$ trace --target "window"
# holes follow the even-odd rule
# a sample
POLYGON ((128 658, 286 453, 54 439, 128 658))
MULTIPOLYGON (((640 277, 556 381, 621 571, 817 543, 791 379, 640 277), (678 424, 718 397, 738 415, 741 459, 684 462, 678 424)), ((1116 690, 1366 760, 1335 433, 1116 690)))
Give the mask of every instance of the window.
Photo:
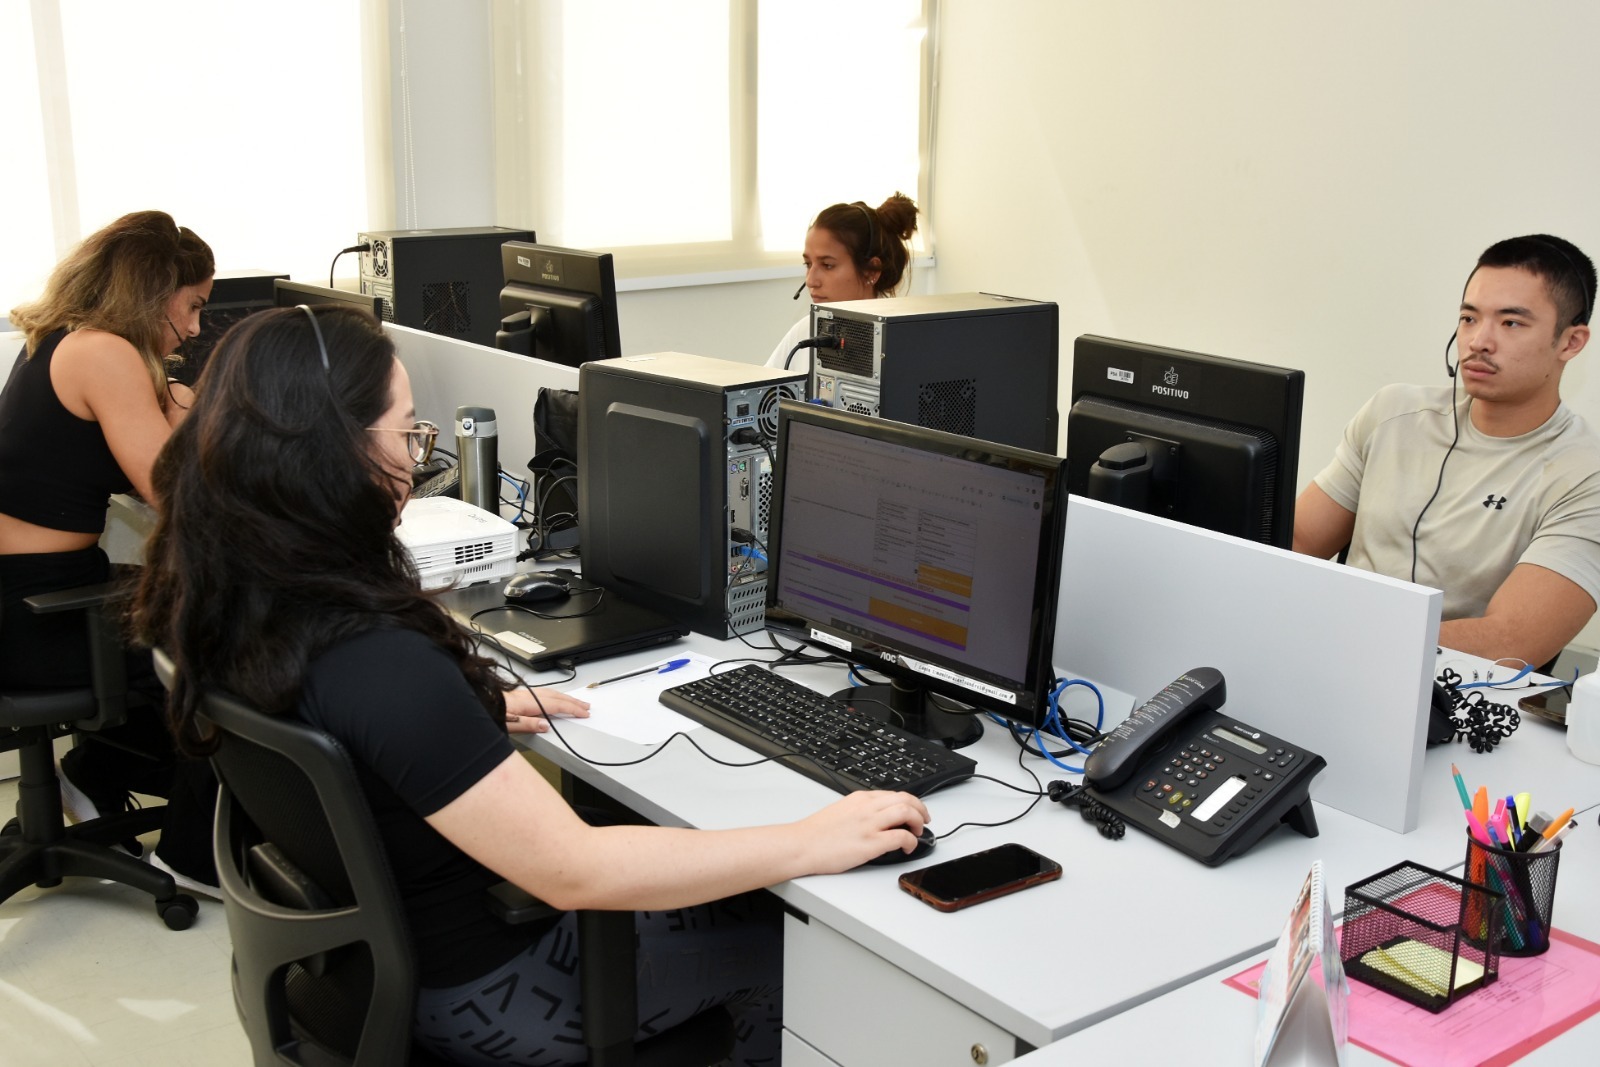
POLYGON ((933 0, 675 0, 670 5, 643 0, 497 0, 494 8, 497 208, 500 223, 531 227, 548 243, 617 251, 619 275, 635 277, 666 274, 758 276, 794 273, 807 224, 827 203, 863 199, 874 205, 897 190, 925 200, 933 0))
POLYGON ((0 4, 0 97, 7 142, 0 236, 0 313, 37 295, 50 268, 76 241, 128 211, 157 207, 210 243, 221 269, 259 268, 323 283, 332 255, 369 224, 361 34, 364 9, 380 10, 379 0, 279 0, 269 8, 198 0, 147 0, 113 5, 92 0, 36 0, 31 4, 0 4))

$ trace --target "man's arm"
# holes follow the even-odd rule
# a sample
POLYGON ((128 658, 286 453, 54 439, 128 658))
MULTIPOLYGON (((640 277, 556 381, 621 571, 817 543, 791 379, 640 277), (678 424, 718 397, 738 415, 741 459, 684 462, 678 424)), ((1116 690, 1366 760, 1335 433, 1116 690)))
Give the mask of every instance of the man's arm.
POLYGON ((1313 481, 1300 495, 1295 505, 1292 547, 1295 552, 1312 555, 1325 559, 1333 557, 1349 544, 1353 533, 1355 514, 1336 502, 1313 481))
POLYGON ((1489 659, 1519 659, 1537 667, 1554 658, 1588 621, 1596 609, 1596 603, 1580 586, 1554 571, 1535 564, 1518 564, 1491 598, 1483 616, 1442 622, 1439 639, 1441 646, 1489 659))

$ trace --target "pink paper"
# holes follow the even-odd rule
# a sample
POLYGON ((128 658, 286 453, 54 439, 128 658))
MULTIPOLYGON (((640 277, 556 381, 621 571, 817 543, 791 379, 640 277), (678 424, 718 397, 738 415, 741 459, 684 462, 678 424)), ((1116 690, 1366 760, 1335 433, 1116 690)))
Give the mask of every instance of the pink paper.
MULTIPOLYGON (((1498 981, 1470 993, 1437 1015, 1351 978, 1349 1003, 1349 1040, 1356 1045, 1405 1067, 1497 1067, 1510 1063, 1600 1011, 1600 945, 1554 929, 1549 950, 1537 957, 1500 957, 1498 981)), ((1225 984, 1254 997, 1265 961, 1224 980, 1225 984)), ((1312 977, 1320 982, 1320 973, 1313 968, 1312 977)))

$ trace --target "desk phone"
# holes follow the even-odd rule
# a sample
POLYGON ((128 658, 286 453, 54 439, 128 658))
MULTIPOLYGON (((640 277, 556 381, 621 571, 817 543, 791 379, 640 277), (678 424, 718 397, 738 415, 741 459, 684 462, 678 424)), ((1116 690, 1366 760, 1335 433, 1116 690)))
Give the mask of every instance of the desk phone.
POLYGON ((1311 838, 1319 833, 1308 793, 1311 781, 1327 762, 1320 756, 1220 713, 1226 697, 1224 677, 1214 668, 1196 668, 1179 677, 1138 708, 1102 741, 1085 763, 1085 783, 1091 795, 1141 829, 1206 864, 1215 865, 1246 850, 1283 822, 1311 838))

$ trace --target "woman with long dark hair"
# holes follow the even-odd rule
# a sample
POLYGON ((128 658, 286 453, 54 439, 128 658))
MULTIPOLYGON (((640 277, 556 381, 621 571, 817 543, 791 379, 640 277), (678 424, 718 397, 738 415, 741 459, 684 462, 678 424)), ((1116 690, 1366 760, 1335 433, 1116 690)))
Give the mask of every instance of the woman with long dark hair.
MULTIPOLYGON (((187 411, 193 394, 167 377, 167 359, 184 340, 199 333, 200 313, 212 290, 213 256, 205 241, 161 211, 128 213, 84 240, 56 266, 39 300, 11 309, 10 320, 27 338, 0 395, 0 577, 6 633, 0 648, 0 681, 12 688, 87 686, 90 669, 82 621, 74 615, 32 615, 22 602, 33 595, 106 582, 112 572, 99 543, 111 494, 135 490, 154 505, 151 472, 156 455, 187 411)), ((145 652, 128 661, 132 699, 125 724, 99 734, 111 743, 79 744, 61 762, 65 810, 80 821, 126 807, 130 791, 170 798, 153 863, 179 876, 184 887, 205 891, 215 880, 208 839, 214 783, 206 766, 175 763, 160 709, 163 696, 145 652)))
POLYGON ((804 874, 846 870, 895 847, 910 849, 928 814, 918 799, 901 793, 855 793, 794 824, 721 832, 586 824, 516 750, 506 730, 542 726, 541 713, 584 714, 581 702, 554 692, 516 689, 421 588, 393 531, 430 428, 416 423, 409 381, 386 336, 372 319, 352 310, 299 308, 260 313, 230 331, 210 357, 194 409, 157 463, 154 482, 166 505, 151 541, 135 615, 143 637, 169 651, 178 671, 170 707, 179 739, 195 752, 211 743, 198 712, 203 690, 238 693, 268 714, 298 716, 338 737, 360 764, 416 938, 419 969, 418 1037, 447 1057, 466 1062, 564 1061, 549 1043, 578 1019, 577 978, 546 958, 571 928, 512 932, 488 916, 479 902, 486 885, 507 878, 558 908, 640 909, 641 1015, 667 1027, 718 1001, 741 1014, 739 1062, 778 1057, 781 931, 749 891, 804 874), (503 1032, 491 1060, 460 1035, 453 1012, 468 1003, 499 1014, 487 1028, 503 1032), (525 992, 509 999, 479 991, 513 987, 525 992))

